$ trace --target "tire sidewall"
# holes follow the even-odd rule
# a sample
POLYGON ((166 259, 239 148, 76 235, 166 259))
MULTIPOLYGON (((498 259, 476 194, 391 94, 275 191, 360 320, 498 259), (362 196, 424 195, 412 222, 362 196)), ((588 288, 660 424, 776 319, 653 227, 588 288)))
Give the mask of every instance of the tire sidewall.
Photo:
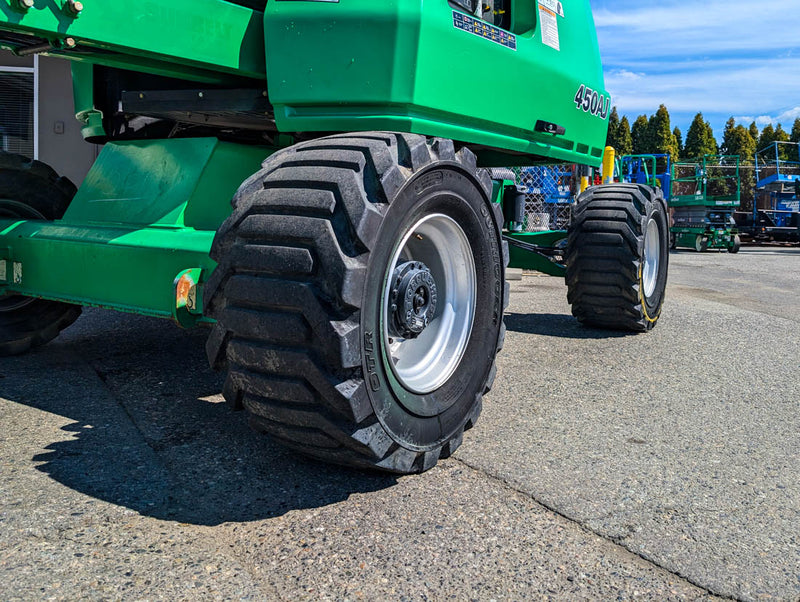
POLYGON ((379 421, 392 439, 406 448, 418 451, 433 449, 454 436, 471 416, 484 388, 494 361, 502 319, 503 271, 501 242, 490 203, 478 181, 456 162, 438 162, 419 172, 403 187, 389 206, 377 237, 379 242, 370 254, 362 307, 362 362, 369 397, 379 421), (441 213, 454 219, 462 228, 472 250, 475 268, 476 296, 472 330, 461 360, 448 380, 434 391, 424 394, 413 393, 402 386, 393 373, 384 342, 384 329, 381 319, 385 287, 391 262, 398 245, 410 228, 422 218, 433 213, 441 213))
POLYGON ((644 294, 643 274, 644 270, 644 250, 646 242, 643 235, 642 242, 642 251, 640 259, 639 278, 640 299, 648 325, 652 327, 659 318, 665 297, 668 269, 670 242, 670 234, 666 209, 660 198, 646 204, 646 214, 642 220, 645 236, 647 231, 647 225, 652 218, 657 224, 660 239, 658 272, 655 289, 649 296, 644 294))

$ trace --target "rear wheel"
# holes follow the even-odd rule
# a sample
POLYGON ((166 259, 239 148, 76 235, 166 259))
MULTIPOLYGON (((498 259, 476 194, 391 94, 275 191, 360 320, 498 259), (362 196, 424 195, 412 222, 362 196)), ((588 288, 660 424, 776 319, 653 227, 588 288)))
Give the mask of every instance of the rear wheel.
MULTIPOLYGON (((0 218, 52 220, 62 216, 76 191, 74 185, 67 179, 59 176, 46 164, 17 155, 0 152, 0 218)), ((0 355, 20 354, 55 338, 61 330, 73 323, 81 313, 80 306, 16 295, 0 295, 0 355)))
POLYGON ((730 246, 728 248, 728 253, 738 253, 740 249, 741 245, 741 240, 739 235, 735 235, 730 246))
POLYGON ((219 230, 211 254, 219 264, 206 287, 206 308, 217 321, 208 343, 209 359, 216 368, 228 367, 225 398, 249 411, 252 425, 299 452, 331 462, 403 473, 424 471, 459 447, 464 430, 474 424, 495 374, 494 358, 503 341, 504 274, 505 256, 500 231, 502 218, 499 206, 490 202, 491 181, 467 148, 456 152, 451 141, 410 135, 369 133, 325 138, 297 145, 269 157, 261 171, 244 183, 234 199, 234 213, 219 230))
POLYGON ((659 189, 634 184, 614 184, 589 188, 576 202, 569 230, 566 255, 568 298, 574 316, 583 324, 594 327, 644 332, 654 327, 661 314, 667 279, 669 237, 666 204, 659 189))
POLYGON ((697 235, 695 239, 695 248, 697 252, 706 252, 708 249, 708 239, 702 235, 697 235))

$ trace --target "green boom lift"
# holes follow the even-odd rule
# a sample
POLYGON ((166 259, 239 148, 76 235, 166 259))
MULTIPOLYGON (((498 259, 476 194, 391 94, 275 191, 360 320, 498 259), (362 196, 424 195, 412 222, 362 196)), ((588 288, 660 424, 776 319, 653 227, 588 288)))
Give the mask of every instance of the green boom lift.
POLYGON ((508 243, 514 248, 514 265, 565 274, 573 314, 586 325, 641 331, 651 329, 660 315, 666 280, 668 236, 665 203, 656 189, 635 184, 592 187, 576 203, 565 250, 551 244, 565 234, 513 232, 522 196, 486 168, 565 162, 598 167, 602 158, 610 107, 588 0, 304 0, 79 0, 0 0, 0 45, 20 55, 41 54, 72 60, 75 110, 86 139, 104 147, 79 190, 42 163, 11 155, 0 156, 0 353, 14 354, 46 342, 76 319, 81 306, 96 306, 173 319, 185 326, 209 323, 208 360, 227 373, 223 394, 233 406, 249 411, 253 425, 295 450, 327 461, 402 473, 423 471, 454 451, 477 418, 495 375, 495 355, 503 345, 508 243))

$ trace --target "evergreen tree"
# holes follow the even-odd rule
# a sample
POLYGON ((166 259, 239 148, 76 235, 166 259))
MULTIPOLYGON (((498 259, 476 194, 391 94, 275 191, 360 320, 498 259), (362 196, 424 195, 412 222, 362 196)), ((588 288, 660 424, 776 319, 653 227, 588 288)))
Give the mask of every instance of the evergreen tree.
POLYGON ((726 124, 723 140, 720 150, 720 154, 733 155, 738 155, 741 163, 752 163, 756 149, 757 142, 752 135, 752 129, 745 128, 743 125, 735 125, 735 119, 731 117, 726 124))
MULTIPOLYGON (((800 143, 800 118, 797 118, 794 122, 791 132, 790 141, 796 143, 800 143)), ((790 160, 795 161, 800 161, 800 146, 794 146, 790 151, 790 160)))
POLYGON ((649 152, 656 154, 668 154, 673 162, 677 161, 679 152, 677 140, 671 130, 669 113, 665 105, 662 104, 654 115, 650 119, 648 123, 648 137, 649 152))
POLYGON ((760 135, 759 129, 755 121, 750 124, 749 128, 749 132, 752 138, 757 142, 758 142, 760 135))
POLYGON ((761 131, 760 136, 758 140, 758 150, 760 151, 764 149, 775 141, 775 131, 772 124, 767 124, 761 131))
POLYGON ((674 135, 677 143, 678 149, 678 160, 684 156, 684 146, 682 134, 681 130, 676 126, 673 131, 673 135, 674 135))
POLYGON ((735 154, 729 151, 729 146, 731 141, 736 127, 734 118, 731 117, 727 120, 723 134, 723 138, 722 143, 720 147, 720 154, 735 154))
POLYGON ((693 120, 686 137, 685 148, 685 156, 689 159, 702 159, 704 155, 709 154, 713 155, 717 153, 717 144, 713 134, 713 130, 708 122, 704 120, 702 113, 698 113, 693 120))
POLYGON ((623 116, 618 127, 618 142, 619 146, 617 149, 619 155, 628 155, 633 153, 633 144, 630 124, 627 116, 623 116))
MULTIPOLYGON (((775 142, 788 142, 790 138, 789 134, 783 129, 781 124, 779 123, 775 130, 775 142)), ((779 160, 789 160, 789 147, 786 145, 779 145, 778 150, 779 160)))
POLYGON ((616 106, 614 106, 609 117, 608 134, 607 132, 606 146, 612 146, 618 153, 619 139, 619 127, 620 123, 619 116, 616 106))
POLYGON ((790 141, 793 142, 800 143, 800 117, 794 121, 790 136, 790 141))
MULTIPOLYGON (((770 146, 775 142, 779 141, 782 136, 779 135, 776 128, 770 123, 765 126, 761 131, 761 134, 758 141, 759 162, 766 161, 775 161, 775 148, 770 146)), ((779 124, 782 135, 786 136, 785 132, 779 124)), ((785 157, 781 157, 780 152, 779 153, 778 158, 785 159, 785 157)))
POLYGON ((635 120, 632 127, 632 140, 633 154, 646 154, 651 152, 648 138, 649 130, 649 122, 646 115, 640 115, 635 120))

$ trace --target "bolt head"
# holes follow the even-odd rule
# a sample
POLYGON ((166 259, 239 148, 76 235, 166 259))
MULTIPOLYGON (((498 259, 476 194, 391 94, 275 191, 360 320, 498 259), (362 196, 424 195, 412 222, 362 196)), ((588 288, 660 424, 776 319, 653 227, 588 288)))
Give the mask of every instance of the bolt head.
POLYGON ((33 7, 34 5, 34 0, 19 0, 19 4, 22 8, 29 9, 33 7))

